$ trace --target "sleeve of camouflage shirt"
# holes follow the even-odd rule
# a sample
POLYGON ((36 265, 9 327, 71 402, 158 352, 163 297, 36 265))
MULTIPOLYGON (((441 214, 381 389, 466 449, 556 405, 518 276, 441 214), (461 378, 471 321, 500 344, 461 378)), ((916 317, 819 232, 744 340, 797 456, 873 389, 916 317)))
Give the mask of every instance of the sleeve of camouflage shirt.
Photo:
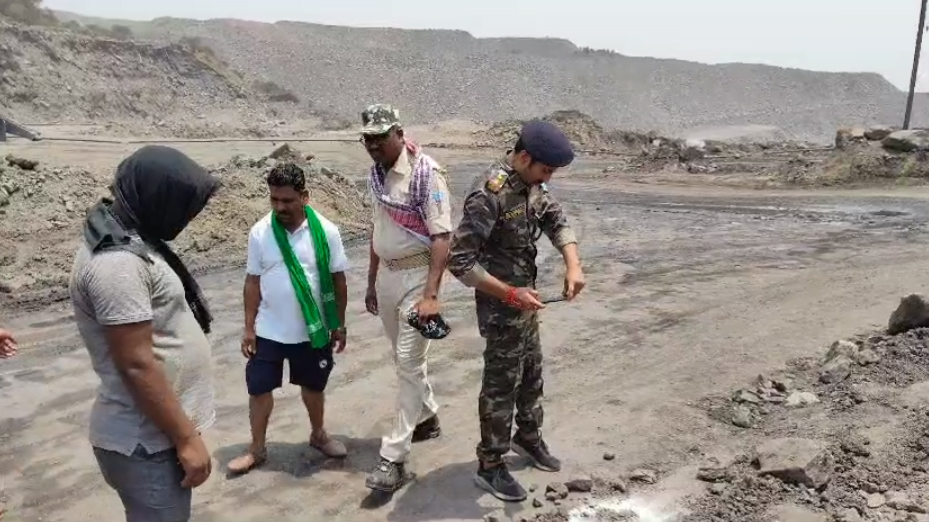
POLYGON ((573 231, 569 225, 562 206, 550 193, 543 193, 541 200, 540 226, 555 248, 560 250, 565 246, 572 243, 577 243, 577 239, 573 231))
POLYGON ((486 272, 477 262, 482 250, 497 221, 499 213, 499 200, 484 187, 468 195, 464 202, 462 218, 452 237, 450 248, 449 261, 447 268, 449 272, 467 286, 474 287, 486 272))

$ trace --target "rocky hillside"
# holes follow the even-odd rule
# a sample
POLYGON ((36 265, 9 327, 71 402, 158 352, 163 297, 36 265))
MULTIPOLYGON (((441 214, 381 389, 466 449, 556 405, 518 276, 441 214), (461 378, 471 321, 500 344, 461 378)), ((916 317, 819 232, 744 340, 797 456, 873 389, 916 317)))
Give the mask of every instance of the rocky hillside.
MULTIPOLYGON (((86 209, 107 193, 106 188, 116 167, 91 170, 78 166, 61 168, 48 167, 37 157, 21 158, 10 155, 0 158, 0 308, 6 305, 44 304, 63 295, 86 209)), ((205 212, 186 229, 173 245, 193 269, 204 270, 233 266, 243 262, 248 228, 268 211, 265 175, 277 161, 295 161, 304 168, 314 188, 310 204, 339 224, 345 241, 359 237, 368 230, 370 213, 365 199, 354 182, 328 167, 317 164, 311 155, 304 155, 285 145, 266 156, 253 158, 238 155, 220 164, 208 166, 220 178, 224 188, 210 204, 209 212, 205 212)))
MULTIPOLYGON (((855 123, 900 123, 906 96, 880 75, 863 73, 824 73, 749 64, 708 65, 683 61, 633 57, 578 48, 568 41, 555 39, 506 38, 480 39, 462 31, 356 28, 289 22, 272 24, 231 20, 197 21, 165 18, 131 25, 135 34, 170 41, 186 37, 198 37, 249 79, 268 78, 297 94, 302 102, 329 109, 352 120, 366 103, 389 101, 400 107, 407 118, 419 123, 460 117, 487 122, 536 116, 568 108, 595 115, 605 127, 675 133, 696 127, 711 128, 751 124, 776 126, 788 137, 803 140, 830 141, 837 127, 855 123)), ((926 96, 919 96, 915 124, 928 124, 926 96)))
POLYGON ((271 117, 270 109, 246 82, 220 60, 206 51, 175 43, 162 45, 92 35, 67 29, 25 26, 0 17, 0 114, 24 122, 61 121, 101 121, 131 124, 131 132, 144 134, 146 129, 160 128, 162 134, 184 135, 210 133, 206 127, 220 134, 262 133, 256 128, 271 117))

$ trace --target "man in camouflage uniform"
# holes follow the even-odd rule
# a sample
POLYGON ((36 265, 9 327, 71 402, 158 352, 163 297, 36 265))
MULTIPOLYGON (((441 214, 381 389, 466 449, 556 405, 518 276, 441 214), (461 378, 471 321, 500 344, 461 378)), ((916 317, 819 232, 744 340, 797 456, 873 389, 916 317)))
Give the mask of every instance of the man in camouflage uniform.
POLYGON ((571 163, 574 156, 569 140, 556 126, 548 122, 534 121, 525 125, 514 148, 490 170, 465 200, 462 219, 452 238, 448 270, 465 285, 475 288, 475 300, 480 333, 486 340, 482 386, 479 399, 481 441, 477 447, 479 468, 475 476, 475 483, 501 500, 520 501, 526 499, 526 492, 507 470, 502 457, 511 450, 530 459, 537 468, 547 471, 559 471, 562 464, 549 451, 541 436, 543 410, 539 400, 543 392, 542 359, 537 310, 544 308, 534 288, 537 276, 536 242, 544 232, 563 256, 566 268, 564 292, 567 299, 572 299, 585 287, 575 235, 569 226, 561 206, 548 192, 546 185, 556 170, 571 163), (511 439, 514 410, 517 432, 511 439))

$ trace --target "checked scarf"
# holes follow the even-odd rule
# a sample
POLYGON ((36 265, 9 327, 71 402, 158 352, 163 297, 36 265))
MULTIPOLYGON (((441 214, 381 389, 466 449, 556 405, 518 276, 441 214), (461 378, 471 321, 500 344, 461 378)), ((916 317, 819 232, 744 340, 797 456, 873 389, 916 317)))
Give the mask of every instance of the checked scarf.
POLYGON ((424 242, 429 243, 429 232, 426 226, 425 204, 429 195, 429 190, 433 175, 437 165, 430 157, 422 153, 420 147, 411 140, 406 139, 406 147, 413 169, 409 188, 410 200, 409 204, 393 199, 386 193, 385 185, 386 171, 381 165, 376 164, 371 167, 369 181, 370 189, 376 201, 380 203, 394 222, 424 242))

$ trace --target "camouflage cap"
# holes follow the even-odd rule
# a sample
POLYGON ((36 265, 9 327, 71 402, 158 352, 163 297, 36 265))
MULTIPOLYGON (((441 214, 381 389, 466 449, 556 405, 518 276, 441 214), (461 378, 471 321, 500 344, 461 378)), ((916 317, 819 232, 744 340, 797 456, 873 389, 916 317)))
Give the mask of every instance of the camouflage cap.
POLYGON ((361 133, 370 135, 385 134, 395 127, 400 127, 399 111, 391 106, 386 104, 375 104, 365 108, 361 115, 362 119, 362 126, 361 133))

